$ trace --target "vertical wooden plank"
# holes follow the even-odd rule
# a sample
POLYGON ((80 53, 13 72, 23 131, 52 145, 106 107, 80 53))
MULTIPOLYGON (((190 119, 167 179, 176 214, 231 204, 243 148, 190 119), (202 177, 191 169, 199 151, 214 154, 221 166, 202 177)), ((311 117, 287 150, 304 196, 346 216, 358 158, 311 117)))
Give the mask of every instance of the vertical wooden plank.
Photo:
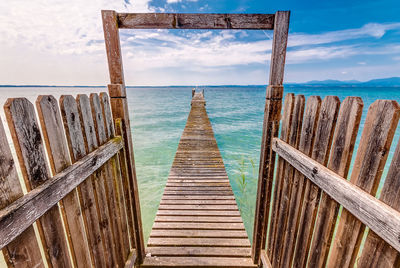
POLYGON ((270 69, 269 85, 266 92, 266 100, 264 114, 262 138, 260 156, 260 163, 257 193, 253 235, 252 254, 253 262, 257 265, 260 261, 261 250, 265 248, 268 224, 267 223, 270 210, 274 171, 275 159, 275 154, 271 148, 272 138, 278 135, 283 93, 283 82, 289 24, 290 12, 280 11, 275 14, 274 29, 270 69))
MULTIPOLYGON (((61 118, 57 101, 53 96, 46 96, 42 95, 37 98, 36 104, 44 138, 53 174, 57 174, 67 167, 71 165, 71 163, 63 129, 63 124, 61 118)), ((83 224, 83 220, 78 197, 77 190, 72 190, 60 203, 63 215, 67 233, 67 238, 69 239, 74 265, 78 267, 89 267, 91 264, 88 244, 85 238, 85 228, 83 224)))
MULTIPOLYGON (((376 100, 369 108, 368 112, 356 157, 350 181, 368 193, 375 195, 384 167, 397 124, 399 119, 400 111, 399 105, 396 101, 384 100, 376 100)), ((331 254, 328 263, 328 267, 352 267, 355 263, 365 226, 355 217, 345 209, 343 209, 335 238, 333 242, 331 254)))
MULTIPOLYGON (((0 153, 1 157, 0 166, 0 209, 3 209, 24 195, 19 181, 17 172, 3 125, 1 118, 0 120, 0 153)), ((4 248, 2 250, 6 262, 9 267, 45 267, 43 261, 33 227, 31 226, 4 248)))
MULTIPOLYGON (((341 105, 332 145, 330 157, 328 164, 328 168, 345 178, 347 177, 353 153, 354 146, 361 118, 363 105, 361 98, 357 97, 347 97, 341 105)), ((308 267, 325 267, 336 221, 340 205, 328 195, 324 192, 322 192, 312 243, 310 249, 310 254, 308 262, 308 267)))
MULTIPOLYGON (((122 175, 127 175, 121 172, 121 167, 119 159, 119 153, 111 159, 114 182, 114 186, 117 199, 117 205, 119 209, 120 220, 121 227, 122 245, 123 247, 122 250, 124 262, 127 259, 130 251, 128 228, 126 208, 125 207, 125 198, 122 179, 122 175)), ((107 93, 102 92, 104 93, 100 93, 101 107, 107 136, 107 140, 115 137, 115 133, 114 124, 110 108, 110 104, 109 99, 107 93)))
MULTIPOLYGON (((397 251, 370 229, 360 258, 357 263, 358 267, 399 267, 400 265, 400 255, 397 251)), ((400 140, 399 140, 384 184, 381 192, 380 199, 383 202, 397 210, 400 210, 400 140)))
POLYGON ((117 17, 115 11, 111 10, 102 10, 101 12, 102 14, 103 28, 108 62, 110 78, 112 84, 120 84, 124 85, 124 77, 122 61, 122 56, 121 52, 119 35, 117 17))
MULTIPOLYGON (((16 98, 12 99, 8 99, 4 107, 5 112, 12 136, 24 179, 27 185, 28 190, 33 190, 50 178, 45 156, 41 137, 37 120, 35 116, 34 106, 26 98, 16 98)), ((56 267, 68 267, 72 266, 61 218, 59 211, 58 206, 54 206, 40 218, 38 226, 44 243, 45 251, 49 258, 52 265, 56 267)))
MULTIPOLYGON (((275 233, 275 243, 273 253, 274 259, 273 257, 272 263, 273 267, 280 267, 282 259, 281 251, 283 246, 284 235, 286 228, 288 213, 290 196, 294 174, 294 168, 290 165, 286 163, 286 167, 283 171, 282 178, 282 186, 278 218, 277 223, 277 227, 275 233)), ((292 118, 290 126, 288 143, 295 148, 298 148, 300 133, 302 126, 305 99, 303 95, 298 95, 295 97, 295 101, 292 114, 292 118)))
MULTIPOLYGON (((93 186, 94 180, 93 176, 89 176, 78 188, 78 192, 80 197, 82 211, 85 224, 87 228, 87 236, 89 244, 92 262, 95 267, 105 267, 105 255, 99 222, 98 203, 95 194, 95 190, 93 186)), ((76 101, 72 95, 65 95, 60 97, 60 104, 63 121, 72 163, 74 163, 79 160, 87 154, 80 118, 76 101)))
MULTIPOLYGON (((120 211, 117 202, 117 198, 115 190, 114 183, 112 167, 109 161, 104 167, 105 176, 103 177, 105 189, 108 201, 107 203, 110 214, 110 221, 114 239, 118 262, 122 266, 124 265, 123 246, 121 219, 120 211)), ((93 119, 95 126, 97 137, 100 146, 107 142, 107 135, 99 95, 93 92, 90 96, 90 102, 92 111, 93 119)))
MULTIPOLYGON (((105 188, 105 174, 104 167, 96 172, 93 176, 95 192, 99 207, 98 214, 100 217, 100 223, 99 221, 102 237, 105 256, 106 266, 115 267, 118 263, 116 249, 116 242, 115 244, 111 225, 110 214, 108 206, 108 200, 105 188)), ((89 99, 87 95, 81 94, 77 96, 78 108, 81 122, 84 132, 85 144, 89 153, 95 150, 99 146, 96 135, 96 131, 89 99)))
POLYGON ((143 232, 141 215, 138 186, 136 175, 133 147, 131 129, 129 118, 128 104, 127 102, 125 89, 123 85, 108 85, 111 99, 111 104, 113 119, 121 118, 123 127, 125 156, 126 160, 130 185, 132 188, 131 200, 132 204, 134 231, 135 246, 138 264, 142 263, 145 255, 145 250, 143 236, 143 232))
MULTIPOLYGON (((123 180, 123 187, 125 199, 126 204, 125 204, 127 211, 127 218, 129 231, 130 237, 129 235, 131 246, 135 249, 134 228, 134 216, 132 206, 133 202, 132 201, 134 193, 133 188, 130 182, 128 174, 127 164, 125 154, 126 156, 125 148, 123 148, 119 154, 120 163, 121 169, 121 173, 123 180)), ((123 122, 120 118, 115 120, 116 130, 116 134, 124 138, 123 124, 122 126, 123 122)))
MULTIPOLYGON (((299 224, 299 228, 295 250, 293 266, 296 267, 304 267, 306 263, 312 236, 317 211, 320 195, 320 189, 309 180, 306 180, 303 199, 303 204, 300 216, 299 224)), ((321 107, 315 135, 315 140, 311 156, 315 160, 324 165, 326 165, 328 160, 332 140, 338 114, 340 102, 339 98, 335 96, 328 96, 323 99, 321 107)))
POLYGON ((290 11, 277 11, 275 14, 274 29, 273 42, 272 46, 271 61, 270 70, 269 85, 281 85, 283 84, 286 53, 289 25, 290 11))
MULTIPOLYGON (((282 159, 278 157, 278 164, 275 179, 274 194, 272 208, 270 225, 267 252, 269 256, 270 261, 273 262, 274 257, 272 253, 275 243, 275 233, 277 228, 277 224, 279 212, 280 203, 280 196, 282 187, 283 179, 282 177, 287 163, 282 159)), ((288 93, 285 97, 282 121, 282 125, 281 129, 280 138, 286 142, 288 141, 293 109, 294 105, 294 94, 288 93)))
MULTIPOLYGON (((307 178, 302 175, 299 171, 295 170, 295 174, 293 180, 292 191, 290 201, 288 218, 285 230, 285 234, 282 245, 283 245, 281 267, 291 267, 292 263, 292 258, 295 245, 295 239, 297 235, 298 225, 303 199, 304 188, 307 178)), ((311 96, 307 101, 299 143, 298 149, 302 152, 311 157, 312 148, 314 143, 316 126, 317 125, 321 103, 321 100, 319 96, 311 96)))

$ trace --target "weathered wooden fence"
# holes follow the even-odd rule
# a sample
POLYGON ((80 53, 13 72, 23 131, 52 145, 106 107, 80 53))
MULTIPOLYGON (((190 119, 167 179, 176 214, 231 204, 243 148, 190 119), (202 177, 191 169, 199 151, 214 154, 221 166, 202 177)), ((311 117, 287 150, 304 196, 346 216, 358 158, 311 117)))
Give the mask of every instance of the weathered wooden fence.
POLYGON ((266 223, 264 233, 269 236, 266 240, 266 253, 261 247, 252 250, 260 250, 262 265, 277 267, 353 267, 355 263, 360 267, 399 267, 400 263, 400 142, 398 143, 378 200, 376 195, 400 115, 400 106, 396 101, 386 100, 377 100, 369 108, 349 180, 347 180, 362 113, 363 101, 357 97, 347 97, 341 104, 337 96, 327 96, 322 100, 317 96, 312 96, 306 101, 304 96, 289 93, 285 97, 282 116, 280 137, 271 138, 271 152, 278 155, 277 167, 274 167, 274 155, 269 163, 269 175, 266 181, 266 197, 268 232, 266 223), (362 247, 361 244, 367 226, 368 232, 362 247))
POLYGON ((124 141, 124 121, 117 119, 114 125, 108 94, 78 95, 76 99, 69 95, 62 96, 58 102, 53 96, 39 96, 36 102, 38 119, 33 104, 24 98, 12 98, 7 101, 4 107, 9 128, 26 188, 29 192, 24 195, 17 172, 16 166, 5 133, 4 127, 0 122, 0 245, 7 263, 11 267, 45 267, 45 262, 51 267, 120 267, 133 265, 137 255, 137 250, 135 223, 140 222, 140 216, 134 208, 137 197, 136 183, 128 173, 126 147, 124 141), (34 230, 33 223, 36 223, 38 234, 34 230), (41 247, 44 253, 42 258, 41 247))

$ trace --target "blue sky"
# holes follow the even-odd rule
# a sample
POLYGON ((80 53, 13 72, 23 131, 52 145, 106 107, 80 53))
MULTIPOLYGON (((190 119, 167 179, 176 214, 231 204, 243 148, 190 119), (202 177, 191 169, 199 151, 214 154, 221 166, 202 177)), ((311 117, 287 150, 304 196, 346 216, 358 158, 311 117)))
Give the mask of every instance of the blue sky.
MULTIPOLYGON (((15 0, 0 2, 0 84, 104 85, 109 83, 100 13, 100 9, 112 9, 122 12, 273 13, 278 10, 291 10, 291 18, 285 82, 299 82, 329 79, 350 80, 354 79, 364 81, 376 78, 400 76, 400 2, 388 0, 379 1, 271 1, 221 0, 217 1, 195 0, 87 0, 50 0, 15 0)), ((126 81, 127 85, 182 85, 267 84, 272 32, 268 31, 148 30, 121 30, 121 40, 126 81)))

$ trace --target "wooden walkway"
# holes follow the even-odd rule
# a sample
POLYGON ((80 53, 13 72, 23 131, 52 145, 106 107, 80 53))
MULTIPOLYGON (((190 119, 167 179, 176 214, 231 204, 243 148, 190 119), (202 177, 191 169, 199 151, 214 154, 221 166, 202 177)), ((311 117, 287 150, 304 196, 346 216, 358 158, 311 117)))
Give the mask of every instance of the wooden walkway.
POLYGON ((196 93, 193 98, 191 110, 177 150, 167 183, 147 246, 147 254, 143 266, 148 267, 156 266, 161 267, 185 267, 189 266, 204 267, 256 267, 252 264, 251 253, 251 246, 234 197, 206 110, 204 97, 202 93, 196 93))

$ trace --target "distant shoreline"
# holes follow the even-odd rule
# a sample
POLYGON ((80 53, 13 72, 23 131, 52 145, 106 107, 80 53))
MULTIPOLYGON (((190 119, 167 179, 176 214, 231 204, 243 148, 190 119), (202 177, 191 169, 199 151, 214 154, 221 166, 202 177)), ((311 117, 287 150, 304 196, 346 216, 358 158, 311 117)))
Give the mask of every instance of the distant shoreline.
MULTIPOLYGON (((366 84, 362 83, 358 84, 313 84, 289 83, 283 85, 286 87, 308 87, 312 88, 331 87, 354 88, 354 87, 361 88, 365 88, 388 87, 393 87, 395 88, 400 87, 400 85, 389 85, 381 84, 383 85, 375 84, 366 84)), ((196 87, 200 88, 205 87, 211 88, 228 87, 265 87, 268 85, 196 85, 198 86, 192 85, 181 85, 165 86, 159 85, 161 86, 127 86, 127 88, 175 88, 196 87)), ((106 88, 106 86, 102 86, 96 85, 90 86, 74 85, 76 86, 52 85, 0 85, 0 88, 8 88, 12 87, 19 88, 106 88)))

